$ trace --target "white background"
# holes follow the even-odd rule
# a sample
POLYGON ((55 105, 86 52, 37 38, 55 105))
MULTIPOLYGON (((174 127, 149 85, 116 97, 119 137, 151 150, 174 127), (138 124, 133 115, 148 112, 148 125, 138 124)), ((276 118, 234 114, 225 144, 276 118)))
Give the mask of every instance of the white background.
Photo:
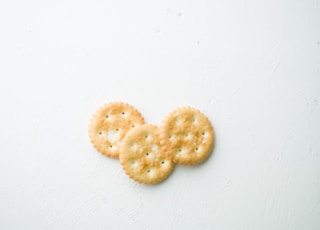
POLYGON ((28 0, 3 1, 0 6, 0 229, 60 229, 192 229, 267 230, 274 229, 297 230, 320 230, 320 0, 246 0, 150 1, 62 0, 58 1, 28 0), (87 137, 88 124, 92 113, 101 105, 111 101, 125 101, 139 109, 149 123, 159 124, 165 114, 178 106, 189 105, 201 110, 211 119, 216 131, 216 146, 209 160, 197 167, 178 167, 166 181, 155 186, 140 185, 129 179, 122 170, 117 160, 105 157, 94 150, 87 137))

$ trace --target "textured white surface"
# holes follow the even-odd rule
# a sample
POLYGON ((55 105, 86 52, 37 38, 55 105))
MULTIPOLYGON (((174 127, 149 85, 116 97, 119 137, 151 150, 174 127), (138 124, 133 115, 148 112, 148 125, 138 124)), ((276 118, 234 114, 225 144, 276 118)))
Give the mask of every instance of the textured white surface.
POLYGON ((254 0, 198 1, 106 1, 102 0, 84 1, 67 0, 61 1, 12 0, 0 2, 0 103, 1 107, 0 126, 0 229, 227 229, 252 230, 259 229, 320 230, 320 0, 284 0, 258 1, 254 0), (128 179, 121 169, 118 161, 102 156, 93 149, 88 140, 87 133, 88 122, 94 110, 103 103, 114 100, 125 101, 136 106, 150 123, 159 124, 163 116, 176 106, 187 105, 197 107, 210 117, 217 135, 215 150, 207 162, 199 167, 177 167, 168 180, 156 186, 139 185, 128 179))

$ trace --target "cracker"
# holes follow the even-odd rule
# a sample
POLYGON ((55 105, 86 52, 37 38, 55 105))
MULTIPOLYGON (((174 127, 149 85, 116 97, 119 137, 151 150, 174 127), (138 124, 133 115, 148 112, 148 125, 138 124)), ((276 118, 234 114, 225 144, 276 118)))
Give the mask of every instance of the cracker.
POLYGON ((90 122, 89 129, 89 137, 92 144, 99 152, 109 157, 118 158, 119 154, 119 146, 125 135, 128 131, 136 126, 141 125, 145 123, 143 118, 139 111, 132 106, 126 103, 118 102, 112 102, 105 105, 101 107, 94 113, 90 122))
POLYGON ((128 132, 123 141, 119 157, 122 167, 128 176, 132 179, 138 182, 148 184, 154 184, 162 181, 169 176, 173 169, 174 165, 171 159, 168 155, 166 151, 161 147, 158 131, 158 127, 150 124, 146 124, 141 126, 140 126, 133 129, 128 132))
POLYGON ((160 128, 160 133, 161 143, 170 154, 174 163, 186 165, 190 165, 197 164, 205 160, 211 154, 214 144, 214 133, 213 128, 208 118, 201 112, 195 108, 187 107, 180 107, 169 113, 165 118, 160 128))

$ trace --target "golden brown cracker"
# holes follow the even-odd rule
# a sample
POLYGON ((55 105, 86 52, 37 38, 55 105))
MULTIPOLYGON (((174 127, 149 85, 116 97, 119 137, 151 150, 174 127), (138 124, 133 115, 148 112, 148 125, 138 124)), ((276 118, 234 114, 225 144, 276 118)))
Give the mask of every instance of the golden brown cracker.
POLYGON ((94 113, 90 122, 89 129, 89 137, 91 142, 98 152, 110 157, 118 158, 119 154, 119 146, 125 135, 128 131, 136 126, 141 125, 145 123, 143 118, 139 111, 132 106, 126 103, 118 102, 112 102, 105 105, 101 107, 94 113))
POLYGON ((161 143, 170 154, 174 163, 188 165, 198 164, 206 159, 212 151, 214 144, 214 133, 213 128, 208 118, 201 112, 195 108, 187 107, 180 107, 169 113, 165 118, 160 129, 160 133, 161 143))
POLYGON ((164 180, 172 172, 174 165, 171 159, 168 155, 166 151, 161 147, 158 131, 158 127, 153 125, 146 124, 135 128, 129 131, 123 140, 121 147, 119 158, 123 169, 130 178, 138 182, 148 184, 154 184, 164 180))

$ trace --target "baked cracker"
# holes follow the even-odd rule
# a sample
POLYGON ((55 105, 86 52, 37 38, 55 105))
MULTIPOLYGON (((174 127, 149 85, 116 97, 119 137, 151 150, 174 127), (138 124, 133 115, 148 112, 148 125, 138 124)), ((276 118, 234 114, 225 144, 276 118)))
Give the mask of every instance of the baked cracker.
POLYGON ((174 167, 174 165, 171 159, 168 155, 166 151, 161 147, 158 131, 158 127, 150 124, 147 124, 140 126, 133 129, 128 132, 123 141, 119 157, 122 167, 128 176, 132 179, 138 182, 146 184, 154 184, 162 181, 167 178, 172 171, 174 167))
POLYGON ((141 125, 145 123, 143 118, 139 111, 132 106, 126 103, 120 102, 111 102, 101 107, 94 113, 90 122, 89 129, 89 137, 92 144, 99 152, 109 157, 118 158, 119 154, 119 150, 120 144, 123 139, 128 131, 137 126, 141 125))
POLYGON ((215 138, 213 128, 208 118, 201 112, 195 108, 187 107, 181 107, 175 109, 165 117, 160 128, 160 133, 161 143, 170 154, 174 163, 185 165, 192 165, 197 164, 205 160, 209 156, 213 149, 215 138))

